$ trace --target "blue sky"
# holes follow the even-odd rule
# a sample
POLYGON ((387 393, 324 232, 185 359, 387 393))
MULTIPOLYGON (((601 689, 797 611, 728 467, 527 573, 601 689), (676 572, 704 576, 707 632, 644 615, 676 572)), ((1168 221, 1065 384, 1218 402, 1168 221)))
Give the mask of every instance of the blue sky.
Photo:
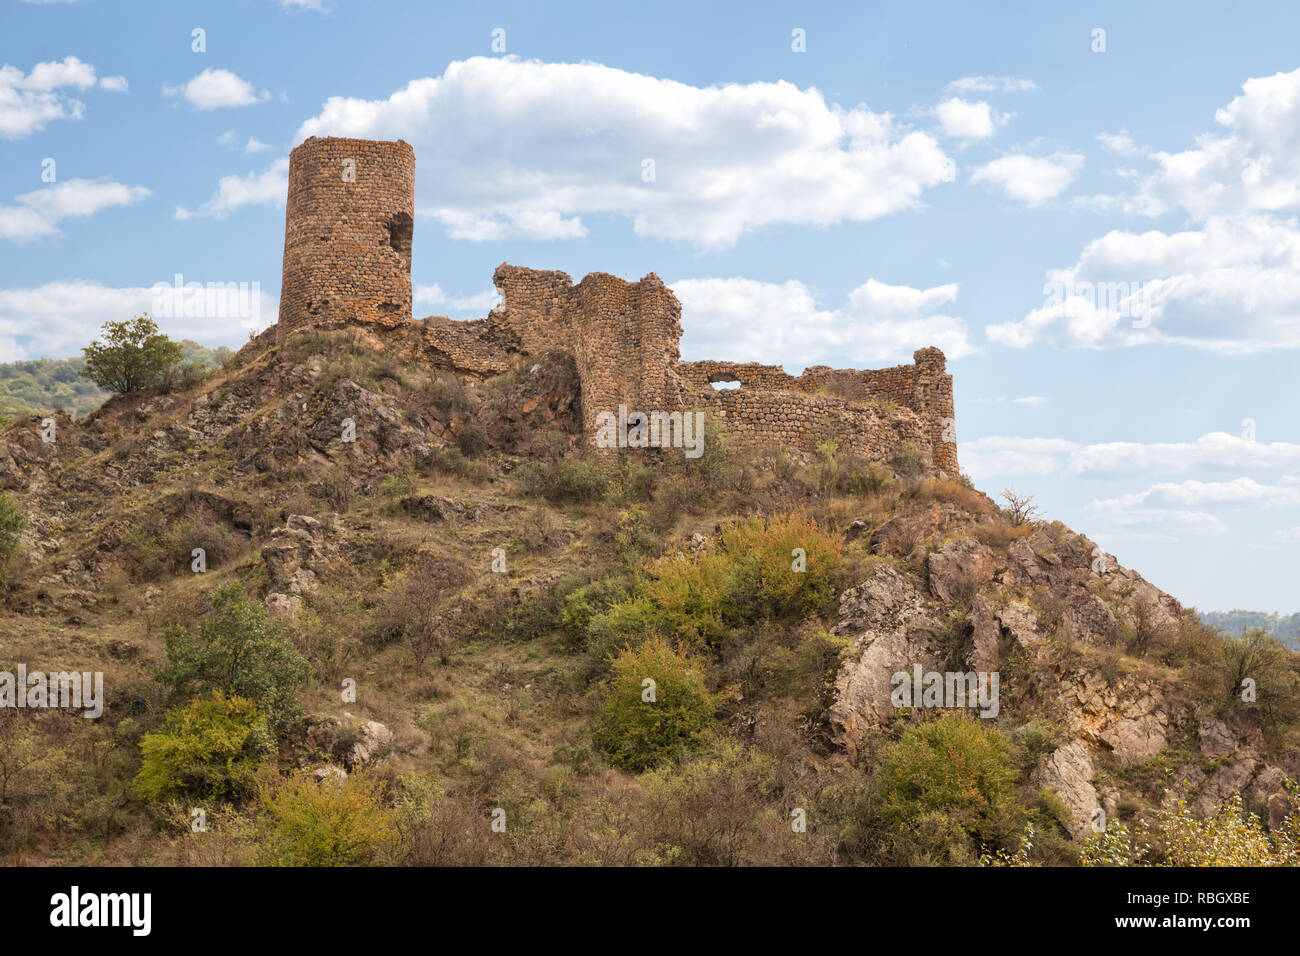
MULTIPOLYGON (((665 278, 683 301, 683 356, 873 368, 907 361, 918 346, 944 347, 955 379, 960 460, 982 489, 1033 491, 1044 508, 1189 605, 1294 612, 1300 544, 1300 432, 1294 386, 1300 338, 1300 14, 1293 3, 1004 4, 994 13, 961 4, 692 4, 482 3, 455 10, 424 2, 232 0, 216 3, 3 0, 0 28, 0 360, 76 354, 104 322, 150 308, 156 282, 258 282, 261 325, 274 321, 283 237, 285 163, 291 146, 312 133, 408 139, 417 153, 416 313, 479 317, 495 301, 489 277, 498 263, 665 278)), ((238 346, 251 316, 211 319, 159 317, 169 334, 238 346)))

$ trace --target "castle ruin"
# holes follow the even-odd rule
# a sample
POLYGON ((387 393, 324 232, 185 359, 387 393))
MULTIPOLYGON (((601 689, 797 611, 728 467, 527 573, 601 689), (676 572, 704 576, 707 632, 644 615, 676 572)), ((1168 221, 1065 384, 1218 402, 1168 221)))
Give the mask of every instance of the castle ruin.
MULTIPOLYGON (((417 323, 426 350, 462 374, 483 377, 507 371, 516 357, 560 350, 573 356, 579 378, 582 422, 590 440, 601 413, 616 413, 620 406, 642 413, 700 410, 723 422, 738 440, 811 452, 829 437, 843 450, 879 462, 911 443, 936 470, 957 474, 952 378, 937 347, 916 350, 913 363, 875 371, 811 366, 795 377, 776 365, 680 360, 681 306, 674 294, 653 272, 633 283, 605 273, 590 273, 576 285, 566 273, 500 265, 492 278, 503 300, 486 318, 462 321, 432 315, 417 323)), ((412 323, 411 261, 414 205, 414 152, 408 143, 310 137, 291 152, 278 342, 298 330, 360 323, 394 328, 412 323)))

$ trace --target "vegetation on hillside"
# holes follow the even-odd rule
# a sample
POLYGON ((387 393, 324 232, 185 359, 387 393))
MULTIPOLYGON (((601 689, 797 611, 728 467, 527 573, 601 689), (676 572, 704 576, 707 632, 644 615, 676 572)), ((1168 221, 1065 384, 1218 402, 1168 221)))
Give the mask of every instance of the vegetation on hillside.
MULTIPOLYGON (((100 406, 110 393, 81 374, 87 365, 84 356, 59 359, 42 358, 0 364, 0 422, 27 414, 46 414, 63 409, 76 418, 87 414, 100 406)), ((193 365, 207 369, 218 368, 232 353, 228 347, 208 348, 190 340, 181 340, 181 367, 193 365)))
POLYGON ((1197 612, 1200 619, 1208 625, 1230 634, 1240 634, 1248 630, 1261 629, 1274 636, 1294 650, 1300 650, 1300 612, 1289 615, 1280 615, 1276 613, 1247 611, 1238 609, 1230 611, 1207 611, 1197 612))
MULTIPOLYGON (((1202 756, 1202 722, 1214 720, 1293 777, 1300 734, 1300 659, 1263 633, 1225 634, 1186 614, 1167 621, 1135 607, 1125 591, 953 576, 941 624, 921 636, 965 661, 977 616, 1015 602, 1036 613, 1043 632, 1025 644, 995 634, 1003 698, 995 720, 958 709, 899 708, 845 745, 827 721, 843 668, 858 653, 840 596, 879 579, 925 585, 935 555, 954 542, 976 541, 1001 561, 1013 552, 1049 565, 1092 544, 1063 526, 1000 508, 963 478, 931 475, 911 448, 888 464, 857 461, 830 439, 805 461, 784 450, 740 451, 715 427, 699 460, 672 450, 618 458, 591 457, 577 443, 547 363, 533 358, 497 378, 471 383, 341 333, 315 333, 253 355, 173 392, 143 423, 126 403, 60 435, 59 466, 31 482, 15 471, 11 503, 40 533, 3 592, 1 671, 18 661, 104 672, 108 706, 102 719, 0 710, 0 860, 136 864, 409 865, 1117 864, 1294 859, 1294 823, 1269 831, 1255 809, 1219 799, 1208 816, 1176 807, 1186 777, 1210 778, 1228 759, 1202 756), (1054 681, 1081 674, 1101 688, 1145 680, 1171 702, 1166 748, 1132 764, 1098 755, 1095 776, 1111 817, 1101 835, 1079 834, 1070 810, 1043 781, 1043 764, 1075 731, 1054 681), (356 409, 357 442, 340 441, 341 409, 356 409), (1083 633, 1072 615, 1082 605, 1107 621, 1083 633), (190 564, 191 548, 213 546, 202 573, 190 564)), ((9 435, 36 450, 20 466, 38 470, 39 438, 9 435)))

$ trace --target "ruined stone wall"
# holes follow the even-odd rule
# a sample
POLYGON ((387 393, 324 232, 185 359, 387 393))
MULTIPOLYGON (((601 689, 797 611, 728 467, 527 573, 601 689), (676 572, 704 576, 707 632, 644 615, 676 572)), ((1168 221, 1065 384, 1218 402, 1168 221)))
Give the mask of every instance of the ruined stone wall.
POLYGON ((530 270, 502 264, 492 276, 503 300, 491 318, 517 337, 520 350, 533 355, 560 348, 574 354, 581 384, 582 419, 586 428, 594 433, 596 416, 602 412, 616 413, 620 404, 639 411, 670 410, 680 408, 681 388, 677 379, 680 334, 680 302, 653 272, 634 284, 605 273, 590 273, 576 287, 564 272, 530 270))
POLYGON ((414 153, 410 144, 329 137, 311 137, 291 151, 282 282, 277 337, 279 341, 296 327, 358 321, 393 326, 410 321, 412 304, 411 273, 414 203, 414 153))
POLYGON ((732 435, 742 441, 757 446, 782 447, 812 454, 821 442, 833 437, 842 453, 850 453, 868 461, 888 461, 901 446, 912 442, 926 458, 933 458, 935 452, 926 422, 910 409, 891 410, 835 398, 792 391, 769 392, 738 389, 696 395, 690 404, 723 421, 732 435))
MULTIPOLYGON (((936 466, 952 475, 958 473, 952 378, 945 370, 946 362, 943 352, 935 347, 915 351, 913 364, 874 370, 833 369, 827 366, 810 366, 799 376, 791 376, 779 366, 711 361, 679 363, 679 377, 694 392, 706 394, 713 391, 712 382, 740 382, 739 389, 720 390, 715 394, 726 395, 745 394, 749 391, 764 393, 786 393, 792 407, 804 408, 789 393, 823 396, 857 404, 889 402, 915 413, 936 466)), ((768 416, 781 423, 787 415, 779 410, 773 415, 767 402, 768 416)), ((797 441, 799 434, 781 425, 779 431, 797 441)), ((796 445, 804 450, 813 450, 805 444, 796 445)))
MULTIPOLYGON (((600 413, 676 411, 704 408, 727 421, 735 435, 812 452, 827 436, 835 436, 843 448, 874 460, 886 460, 903 441, 919 444, 938 468, 956 474, 952 382, 941 350, 918 349, 912 365, 865 371, 812 366, 796 378, 777 366, 750 363, 680 362, 681 308, 676 297, 653 272, 634 283, 603 273, 590 273, 576 286, 565 272, 526 269, 502 263, 492 277, 503 301, 486 319, 460 322, 432 315, 419 326, 425 354, 469 374, 484 376, 506 371, 515 357, 561 351, 572 354, 580 382, 582 422, 593 438, 600 413), (739 380, 739 390, 714 390, 711 382, 739 380)), ((414 205, 414 152, 407 143, 310 137, 291 152, 278 341, 297 328, 364 322, 394 328, 411 322, 411 263, 414 205)))

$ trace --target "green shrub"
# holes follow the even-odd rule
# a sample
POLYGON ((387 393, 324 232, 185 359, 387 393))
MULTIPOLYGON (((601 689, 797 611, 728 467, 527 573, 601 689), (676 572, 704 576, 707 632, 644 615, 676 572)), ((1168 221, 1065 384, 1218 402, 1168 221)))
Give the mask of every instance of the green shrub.
POLYGON ((886 819, 896 828, 918 834, 934 824, 917 827, 932 814, 940 814, 981 846, 997 845, 1018 828, 1019 809, 1012 794, 1015 776, 1008 757, 1006 740, 995 729, 986 729, 978 719, 947 715, 907 730, 901 739, 885 751, 881 770, 880 805, 886 819))
POLYGON ((396 843, 397 831, 393 813, 383 805, 383 789, 379 784, 362 775, 352 775, 340 780, 326 779, 319 784, 303 772, 261 792, 261 805, 268 818, 269 828, 262 847, 262 863, 274 866, 364 866, 380 862, 396 843))
POLYGON ((19 536, 27 521, 14 502, 5 492, 0 492, 0 577, 4 576, 11 566, 20 546, 19 536))
POLYGON ((214 691, 209 696, 198 698, 168 712, 161 729, 144 735, 140 743, 143 759, 142 767, 135 779, 136 792, 146 800, 191 797, 220 800, 237 800, 253 793, 256 776, 274 745, 265 718, 251 700, 214 691))
POLYGON ((238 582, 224 586, 213 595, 213 613, 199 624, 196 634, 182 625, 170 625, 163 634, 169 663, 156 676, 168 687, 174 700, 219 690, 255 701, 273 729, 280 730, 301 712, 292 694, 310 677, 310 666, 283 636, 277 623, 268 619, 265 606, 247 596, 238 582))
POLYGON ((732 628, 767 621, 796 623, 823 609, 835 596, 843 562, 843 536, 819 526, 816 521, 800 513, 745 520, 724 530, 714 548, 690 554, 672 554, 648 563, 639 573, 632 596, 592 618, 589 628, 589 646, 613 649, 634 641, 640 635, 660 633, 694 647, 717 646, 732 628))
POLYGON ((609 469, 593 459, 585 456, 576 455, 563 459, 539 462, 526 462, 517 469, 517 475, 526 493, 542 497, 555 504, 592 502, 601 499, 608 489, 610 478, 609 469))
POLYGON ((665 760, 695 749, 705 740, 712 726, 716 700, 706 686, 703 673, 686 657, 660 638, 650 638, 635 649, 625 649, 614 661, 594 735, 597 745, 606 752, 614 766, 636 772, 648 769, 665 760))

